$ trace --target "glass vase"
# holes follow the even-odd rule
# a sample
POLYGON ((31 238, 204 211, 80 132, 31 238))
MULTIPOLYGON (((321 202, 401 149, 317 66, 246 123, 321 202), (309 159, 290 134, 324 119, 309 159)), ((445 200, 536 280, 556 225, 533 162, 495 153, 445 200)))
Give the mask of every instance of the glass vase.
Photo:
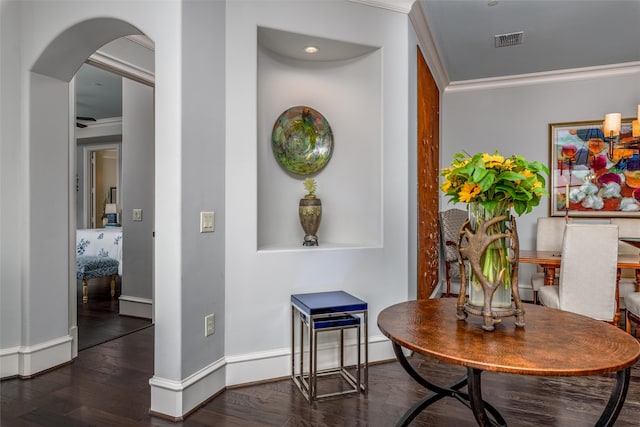
MULTIPOLYGON (((512 270, 509 261, 510 242, 508 238, 503 237, 492 242, 481 256, 480 263, 483 275, 490 283, 494 283, 504 270, 501 282, 496 289, 491 302, 491 308, 510 308, 512 304, 511 291, 512 282, 511 277, 512 270)), ((491 226, 487 230, 487 234, 492 235, 507 232, 510 219, 511 219, 510 206, 498 203, 494 209, 489 210, 479 203, 472 203, 468 204, 470 226, 473 233, 478 231, 479 223, 478 218, 486 222, 499 216, 506 216, 506 219, 502 220, 491 226)), ((468 303, 477 307, 484 307, 484 293, 482 284, 472 270, 469 277, 469 296, 468 303)))

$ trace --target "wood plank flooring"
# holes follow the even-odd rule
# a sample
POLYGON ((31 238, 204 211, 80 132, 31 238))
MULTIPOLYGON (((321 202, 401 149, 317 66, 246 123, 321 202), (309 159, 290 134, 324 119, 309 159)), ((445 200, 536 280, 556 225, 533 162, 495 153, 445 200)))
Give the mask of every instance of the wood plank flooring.
POLYGON ((109 278, 99 278, 89 281, 89 299, 87 303, 82 303, 82 284, 80 280, 77 281, 77 311, 78 333, 78 349, 82 350, 152 325, 151 320, 119 315, 119 302, 118 297, 121 293, 121 283, 119 278, 116 282, 116 298, 111 298, 110 291, 109 278))
MULTIPOLYGON (((197 410, 183 422, 174 423, 148 414, 150 403, 149 379, 153 373, 153 341, 154 327, 150 327, 80 352, 79 356, 73 363, 29 380, 10 379, 0 382, 0 425, 4 427, 147 426, 223 426, 287 426, 368 426, 379 427, 393 426, 398 418, 415 402, 424 395, 424 389, 409 378, 396 361, 370 366, 370 391, 368 396, 357 395, 320 401, 309 405, 289 379, 229 389, 197 410)), ((613 379, 609 376, 577 378, 545 378, 483 373, 484 398, 500 410, 510 426, 592 426, 602 410, 612 388, 613 379)), ((448 398, 440 401, 417 417, 410 426, 446 426, 463 427, 476 425, 469 410, 456 400, 448 398)), ((633 368, 627 399, 615 427, 640 426, 640 363, 633 368)), ((440 363, 433 359, 414 357, 412 362, 420 372, 439 384, 448 384, 464 372, 462 368, 440 363)))

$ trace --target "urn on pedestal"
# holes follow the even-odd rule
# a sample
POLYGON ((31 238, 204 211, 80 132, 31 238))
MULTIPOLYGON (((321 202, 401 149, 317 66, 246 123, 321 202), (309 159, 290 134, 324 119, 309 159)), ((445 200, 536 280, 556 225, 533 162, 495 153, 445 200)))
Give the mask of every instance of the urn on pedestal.
POLYGON ((305 246, 318 246, 318 241, 317 232, 321 221, 322 213, 322 207, 321 200, 315 196, 316 186, 316 181, 312 178, 307 178, 304 182, 304 186, 308 193, 299 201, 299 216, 301 225, 305 233, 303 244, 305 246))

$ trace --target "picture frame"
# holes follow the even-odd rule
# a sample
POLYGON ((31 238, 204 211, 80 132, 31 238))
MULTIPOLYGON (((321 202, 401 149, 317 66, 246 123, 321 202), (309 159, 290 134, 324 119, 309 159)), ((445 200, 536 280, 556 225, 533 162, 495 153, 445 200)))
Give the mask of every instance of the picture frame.
POLYGON ((610 138, 606 137, 602 129, 604 122, 595 120, 590 121, 549 123, 549 172, 550 216, 587 217, 640 217, 640 158, 639 141, 632 136, 632 119, 624 118, 622 122, 619 136, 613 138, 614 144, 612 152, 609 147, 610 138), (567 189, 569 193, 569 204, 565 204, 567 189))

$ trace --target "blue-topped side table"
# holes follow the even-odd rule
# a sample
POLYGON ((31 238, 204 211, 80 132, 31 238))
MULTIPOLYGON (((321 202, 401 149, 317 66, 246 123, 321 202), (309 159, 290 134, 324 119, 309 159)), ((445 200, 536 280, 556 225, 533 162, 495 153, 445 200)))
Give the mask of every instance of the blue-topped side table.
POLYGON ((310 403, 317 399, 345 394, 362 392, 367 393, 368 389, 368 303, 343 291, 323 292, 291 295, 291 375, 292 379, 310 403), (338 367, 318 371, 317 350, 317 334, 321 331, 340 331, 339 355, 340 363, 338 367), (356 329, 357 335, 357 363, 355 368, 356 376, 352 375, 346 368, 344 364, 344 330, 352 328, 356 329), (347 382, 350 388, 330 393, 318 394, 317 380, 319 376, 338 376, 347 382), (296 367, 296 339, 295 326, 297 320, 300 324, 299 339, 299 363, 296 367), (308 369, 306 373, 304 367, 305 352, 304 339, 306 329, 308 338, 308 369), (361 326, 364 326, 364 361, 361 360, 361 326))

